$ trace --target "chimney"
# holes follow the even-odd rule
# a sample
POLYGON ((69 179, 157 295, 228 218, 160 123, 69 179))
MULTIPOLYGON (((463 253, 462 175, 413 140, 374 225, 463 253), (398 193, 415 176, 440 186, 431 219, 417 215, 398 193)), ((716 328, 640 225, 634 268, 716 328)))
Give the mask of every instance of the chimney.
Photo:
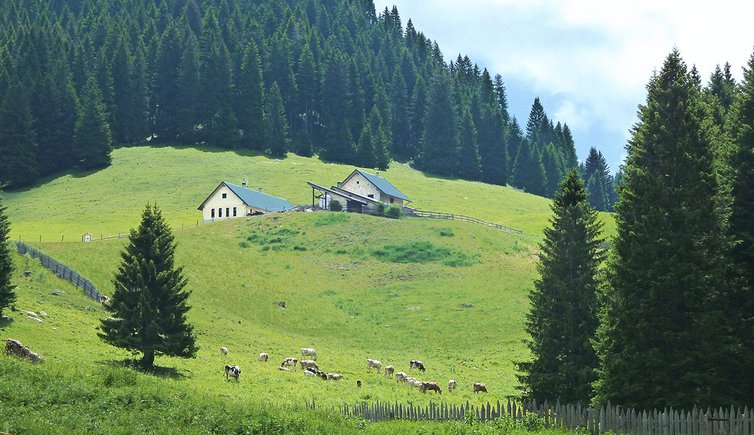
POLYGON ((337 182, 337 187, 340 188, 341 188, 342 184, 342 182, 337 182))
POLYGON ((380 175, 379 171, 376 171, 375 175, 379 177, 380 175))
POLYGON ((242 183, 242 187, 246 187, 247 185, 247 181, 244 180, 242 183))

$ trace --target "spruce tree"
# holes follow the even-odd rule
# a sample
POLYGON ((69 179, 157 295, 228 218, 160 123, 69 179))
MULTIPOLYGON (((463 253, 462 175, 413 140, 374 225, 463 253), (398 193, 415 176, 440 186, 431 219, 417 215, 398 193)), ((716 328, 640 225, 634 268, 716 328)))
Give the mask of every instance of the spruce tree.
POLYGON ((541 158, 536 146, 530 143, 527 139, 523 139, 518 149, 518 153, 511 176, 511 184, 515 187, 522 189, 530 193, 541 196, 546 196, 547 178, 541 158))
POLYGON ((479 180, 481 177, 481 165, 479 151, 477 141, 477 131, 470 110, 467 108, 462 114, 459 127, 459 148, 458 167, 457 172, 460 177, 467 180, 479 180))
POLYGON ((36 158, 37 145, 36 138, 36 133, 33 127, 33 119, 28 97, 21 82, 11 84, 0 102, 0 157, 0 186, 6 183, 13 187, 25 186, 33 182, 36 178, 38 169, 36 158))
POLYGON ((0 316, 1 318, 3 309, 8 308, 16 301, 16 295, 14 291, 16 286, 12 284, 13 265, 11 255, 11 251, 9 242, 10 238, 10 224, 5 212, 6 210, 2 203, 2 199, 0 197, 0 316))
POLYGON ((620 196, 615 215, 618 233, 614 240, 614 252, 609 265, 609 282, 598 332, 599 378, 595 384, 598 401, 639 408, 689 407, 699 403, 707 406, 730 405, 738 381, 731 378, 728 368, 732 360, 732 336, 726 325, 727 289, 722 271, 724 262, 721 223, 715 207, 716 181, 713 171, 710 145, 702 128, 704 109, 698 84, 675 49, 666 59, 661 70, 650 79, 646 104, 640 106, 638 123, 633 128, 620 196))
POLYGON ((285 156, 288 149, 288 127, 284 104, 277 82, 273 82, 271 89, 267 94, 265 109, 265 120, 267 145, 272 156, 281 158, 285 156))
POLYGON ((356 165, 367 168, 374 168, 376 165, 375 142, 370 125, 366 124, 363 128, 357 145, 356 154, 356 165))
POLYGON ((174 260, 175 247, 174 238, 157 205, 147 204, 138 229, 131 229, 128 244, 121 254, 122 260, 114 279, 115 288, 111 300, 105 307, 111 316, 101 322, 99 337, 109 344, 143 355, 139 363, 146 369, 153 369, 155 356, 163 355, 189 358, 195 356, 197 350, 192 326, 187 322, 186 315, 190 307, 187 303, 190 292, 185 289, 187 282, 182 267, 175 267, 174 260))
POLYGON ((417 167, 435 174, 448 176, 455 175, 457 169, 458 149, 458 134, 456 116, 451 99, 451 85, 449 77, 445 74, 440 74, 435 77, 430 90, 424 120, 424 130, 421 142, 421 151, 417 163, 417 167))
POLYGON ((110 164, 111 159, 110 155, 112 148, 112 138, 110 129, 98 85, 91 76, 82 92, 75 129, 74 142, 74 153, 77 158, 78 166, 82 169, 88 170, 102 168, 110 164))
POLYGON ((553 215, 541 246, 537 268, 540 274, 529 296, 531 309, 527 316, 526 329, 530 337, 526 342, 533 356, 532 361, 518 364, 521 373, 518 377, 525 387, 529 397, 541 401, 546 399, 559 400, 564 403, 587 402, 591 397, 591 385, 596 378, 597 358, 591 342, 597 329, 597 296, 600 285, 599 267, 602 257, 600 233, 601 227, 595 210, 590 207, 586 201, 587 195, 577 170, 573 169, 566 176, 560 185, 552 204, 553 215))
POLYGON ((737 360, 741 363, 735 368, 739 375, 739 381, 744 384, 738 399, 739 403, 750 403, 754 395, 754 379, 749 372, 754 365, 754 54, 752 54, 744 71, 744 75, 737 100, 732 110, 732 120, 734 136, 734 150, 730 165, 732 170, 731 211, 728 230, 728 235, 732 243, 730 256, 733 272, 732 320, 735 322, 736 332, 741 348, 737 360))

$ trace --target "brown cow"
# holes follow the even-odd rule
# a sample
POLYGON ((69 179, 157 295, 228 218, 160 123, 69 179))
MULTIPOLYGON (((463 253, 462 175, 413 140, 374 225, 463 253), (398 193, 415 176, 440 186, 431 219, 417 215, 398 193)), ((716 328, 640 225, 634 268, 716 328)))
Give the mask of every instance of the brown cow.
POLYGON ((442 392, 439 386, 436 382, 422 382, 421 385, 420 390, 423 394, 424 393, 428 390, 436 391, 437 393, 442 394, 442 392))
POLYGON ((486 393, 488 392, 486 387, 485 384, 481 383, 476 383, 473 385, 473 389, 475 393, 482 392, 486 393))

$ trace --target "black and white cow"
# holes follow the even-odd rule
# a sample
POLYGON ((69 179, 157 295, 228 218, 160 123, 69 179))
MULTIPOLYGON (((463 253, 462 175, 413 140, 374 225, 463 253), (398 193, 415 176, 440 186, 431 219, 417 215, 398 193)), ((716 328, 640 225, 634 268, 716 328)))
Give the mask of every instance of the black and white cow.
POLYGON ((416 368, 423 372, 425 371, 425 367, 421 361, 417 360, 411 360, 410 363, 410 367, 411 369, 416 368))
POLYGON ((240 366, 235 365, 231 366, 226 364, 225 369, 226 380, 229 380, 230 376, 236 379, 236 381, 239 381, 239 379, 241 371, 239 367, 240 366))

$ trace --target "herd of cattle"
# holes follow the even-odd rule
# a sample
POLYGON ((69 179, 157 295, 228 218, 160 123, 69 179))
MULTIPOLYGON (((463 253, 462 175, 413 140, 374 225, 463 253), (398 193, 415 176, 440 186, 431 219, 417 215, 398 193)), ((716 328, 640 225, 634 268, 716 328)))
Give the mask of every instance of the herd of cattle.
MULTIPOLYGON (((301 348, 301 360, 294 357, 285 357, 278 370, 289 371, 298 365, 302 369, 305 376, 319 377, 324 380, 341 380, 344 376, 338 373, 326 373, 321 371, 317 362, 318 355, 314 348, 301 348)), ((395 378, 397 382, 401 382, 418 389, 423 393, 427 391, 434 391, 442 395, 441 387, 435 381, 421 381, 401 371, 396 373, 393 365, 388 365, 384 367, 384 375, 389 378, 395 378)), ((225 372, 226 380, 233 378, 238 382, 241 372, 240 367, 236 365, 225 365, 225 372)), ((378 373, 383 373, 383 367, 380 361, 373 359, 367 359, 366 371, 370 373, 373 368, 378 373)), ((426 372, 424 364, 418 360, 410 360, 409 365, 409 371, 416 369, 420 372, 426 372)), ((482 392, 487 393, 487 389, 484 383, 473 383, 473 389, 474 393, 482 392)), ((457 381, 452 379, 448 381, 448 391, 453 392, 457 386, 457 381)), ((268 353, 261 353, 258 358, 258 362, 267 362, 269 358, 268 353)), ((228 356, 228 348, 221 347, 219 352, 224 356, 228 356)), ((362 384, 361 380, 357 380, 356 385, 360 388, 362 384)))

